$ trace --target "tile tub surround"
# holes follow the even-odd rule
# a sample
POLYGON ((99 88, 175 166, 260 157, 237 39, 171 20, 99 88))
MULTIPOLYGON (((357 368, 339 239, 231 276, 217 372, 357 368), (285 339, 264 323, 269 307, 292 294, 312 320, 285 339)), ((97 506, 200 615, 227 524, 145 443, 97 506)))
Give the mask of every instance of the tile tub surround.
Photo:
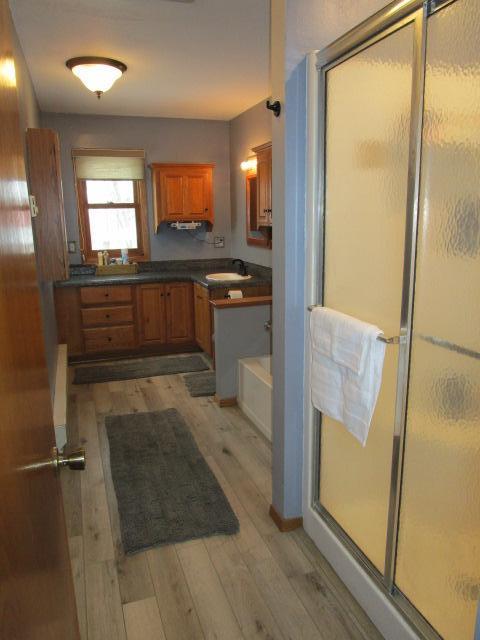
POLYGON ((95 276, 95 265, 74 265, 70 267, 70 279, 54 283, 56 287, 100 286, 107 284, 135 284, 159 282, 174 282, 189 281, 198 283, 209 289, 224 288, 238 288, 241 284, 241 288, 270 284, 272 276, 270 268, 250 263, 245 263, 248 271, 253 277, 248 280, 236 282, 212 282, 206 280, 206 275, 213 272, 231 272, 237 270, 230 259, 211 259, 207 260, 187 260, 159 261, 138 263, 138 274, 110 276, 95 276))

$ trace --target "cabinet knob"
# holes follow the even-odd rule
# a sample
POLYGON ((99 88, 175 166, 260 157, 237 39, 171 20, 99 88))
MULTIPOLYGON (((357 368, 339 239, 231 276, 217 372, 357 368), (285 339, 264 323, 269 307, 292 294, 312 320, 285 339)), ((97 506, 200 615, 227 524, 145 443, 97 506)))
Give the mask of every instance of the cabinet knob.
POLYGON ((112 341, 112 337, 109 336, 108 339, 109 343, 110 342, 112 341))
POLYGON ((109 294, 107 293, 104 294, 105 297, 109 297, 109 294))
POLYGON ((208 212, 208 208, 205 208, 205 213, 208 212))
POLYGON ((105 316, 107 320, 108 319, 110 318, 110 314, 106 314, 105 316))

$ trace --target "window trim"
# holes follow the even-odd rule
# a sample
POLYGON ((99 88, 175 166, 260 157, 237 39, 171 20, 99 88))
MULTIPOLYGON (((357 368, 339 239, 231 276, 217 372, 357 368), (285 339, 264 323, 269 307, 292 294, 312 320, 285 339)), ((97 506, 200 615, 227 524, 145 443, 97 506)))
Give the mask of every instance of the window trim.
MULTIPOLYGON (((134 189, 134 203, 119 203, 105 204, 97 203, 88 205, 86 191, 86 179, 78 178, 75 173, 75 183, 77 199, 77 208, 79 229, 80 233, 82 262, 86 264, 96 264, 98 259, 98 250, 93 250, 91 244, 88 208, 99 208, 103 209, 114 208, 134 208, 136 213, 136 220, 138 249, 129 249, 129 256, 138 262, 150 260, 150 256, 145 181, 144 179, 132 180, 134 189)), ((121 253, 119 248, 118 250, 108 250, 110 257, 120 257, 121 253)))

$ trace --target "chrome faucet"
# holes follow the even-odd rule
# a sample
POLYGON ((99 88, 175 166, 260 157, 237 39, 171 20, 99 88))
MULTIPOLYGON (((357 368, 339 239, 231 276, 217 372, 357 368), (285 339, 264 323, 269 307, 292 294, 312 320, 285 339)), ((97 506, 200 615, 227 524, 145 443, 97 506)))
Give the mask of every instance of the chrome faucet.
POLYGON ((236 259, 232 260, 232 264, 234 264, 238 263, 239 265, 238 271, 239 275, 244 276, 248 275, 247 274, 247 268, 244 261, 240 259, 236 259))

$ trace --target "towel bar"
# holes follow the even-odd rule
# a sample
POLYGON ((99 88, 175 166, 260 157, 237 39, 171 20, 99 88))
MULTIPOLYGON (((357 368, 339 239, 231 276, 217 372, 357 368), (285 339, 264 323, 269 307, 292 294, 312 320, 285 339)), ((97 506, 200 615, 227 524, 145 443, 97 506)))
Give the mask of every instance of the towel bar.
MULTIPOLYGON (((404 342, 405 337, 403 336, 398 336, 386 337, 383 335, 379 335, 376 339, 387 344, 399 344, 404 342)), ((307 310, 311 312, 315 307, 323 306, 321 305, 309 305, 307 310)))

